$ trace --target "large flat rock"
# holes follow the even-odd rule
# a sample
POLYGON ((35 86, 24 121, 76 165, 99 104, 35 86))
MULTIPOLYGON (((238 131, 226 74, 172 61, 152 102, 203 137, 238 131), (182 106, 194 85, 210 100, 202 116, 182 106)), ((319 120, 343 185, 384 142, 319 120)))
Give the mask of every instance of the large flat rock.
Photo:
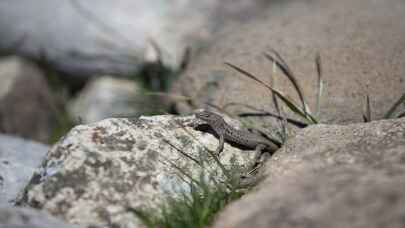
MULTIPOLYGON (((372 115, 374 119, 379 119, 405 90, 405 23, 402 23, 405 12, 405 2, 400 0, 377 1, 361 0, 325 1, 316 0, 312 1, 284 1, 273 3, 265 15, 242 26, 231 26, 217 38, 215 43, 204 50, 199 57, 193 59, 189 68, 174 86, 173 93, 191 97, 197 107, 207 107, 206 102, 222 107, 233 102, 250 105, 269 111, 274 111, 271 95, 267 89, 224 65, 223 62, 230 62, 254 74, 269 85, 272 66, 271 62, 264 58, 263 53, 273 49, 277 50, 286 61, 296 76, 313 111, 317 93, 315 60, 316 52, 321 54, 324 82, 324 92, 321 102, 320 120, 325 123, 350 123, 362 121, 362 112, 365 101, 365 95, 369 94, 371 98, 372 115)), ((276 81, 275 87, 297 101, 297 96, 292 87, 279 70, 273 75, 276 81)), ((183 114, 195 109, 188 102, 176 101, 177 109, 183 114)), ((253 120, 257 126, 266 126, 271 129, 269 117, 253 120)), ((237 106, 227 107, 228 112, 235 114, 252 110, 237 106)))

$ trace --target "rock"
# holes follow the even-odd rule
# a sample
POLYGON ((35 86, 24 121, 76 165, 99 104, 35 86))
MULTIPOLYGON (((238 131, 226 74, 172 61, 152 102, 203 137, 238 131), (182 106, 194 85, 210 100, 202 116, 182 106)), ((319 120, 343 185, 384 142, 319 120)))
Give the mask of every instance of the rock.
POLYGON ((287 179, 283 182, 276 182, 271 186, 267 186, 267 190, 263 189, 253 196, 246 197, 243 201, 232 205, 220 216, 213 227, 217 228, 272 227, 332 227, 354 227, 358 228, 367 227, 404 227, 405 223, 403 219, 405 199, 403 192, 405 186, 404 175, 396 175, 392 176, 388 174, 389 170, 382 171, 361 169, 346 166, 317 173, 309 173, 304 170, 300 178, 287 179))
POLYGON ((12 204, 15 200, 19 192, 27 185, 35 170, 41 163, 49 148, 48 146, 38 143, 11 136, 0 134, 0 205, 5 205, 12 204))
POLYGON ((256 14, 266 5, 266 0, 245 1, 241 0, 234 0, 220 1, 216 0, 194 1, 190 0, 186 1, 180 0, 168 2, 163 0, 143 1, 121 0, 112 2, 107 0, 87 1, 64 0, 56 2, 51 0, 33 1, 27 1, 22 5, 10 0, 0 2, 0 29, 2 36, 0 43, 0 51, 14 53, 40 60, 45 55, 50 64, 62 71, 80 77, 86 77, 90 75, 121 74, 127 75, 139 71, 147 63, 157 61, 157 52, 151 43, 152 39, 162 50, 164 65, 175 69, 181 62, 185 48, 208 40, 214 31, 222 27, 224 23, 238 19, 242 21, 248 17, 256 14), (43 24, 52 20, 45 27, 43 24))
POLYGON ((0 84, 0 132, 3 133, 17 135, 25 138, 32 139, 43 142, 49 142, 55 128, 58 124, 57 120, 58 112, 58 105, 55 98, 52 95, 42 72, 34 65, 29 62, 17 57, 12 57, 8 58, 3 58, 0 62, 0 77, 2 82, 0 84))
POLYGON ((69 105, 69 114, 75 119, 79 118, 84 123, 90 123, 113 117, 137 117, 144 113, 151 113, 157 105, 157 101, 153 106, 154 102, 151 96, 147 96, 139 85, 134 80, 118 79, 108 76, 92 79, 86 86, 69 105))
MULTIPOLYGON (((190 126, 197 121, 194 117, 153 116, 136 119, 108 119, 93 124, 77 126, 51 149, 41 167, 32 178, 30 185, 26 187, 26 194, 19 200, 20 204, 42 209, 60 218, 72 223, 117 226, 130 228, 139 226, 140 222, 133 214, 127 211, 127 207, 156 209, 160 206, 168 194, 175 196, 181 191, 188 191, 190 186, 181 179, 188 178, 179 172, 179 168, 195 178, 199 178, 202 170, 198 163, 203 164, 205 172, 213 174, 214 180, 223 180, 224 176, 202 145, 215 150, 219 141, 211 134, 194 130, 190 126), (178 147, 182 152, 177 151, 173 146, 178 147), (193 137, 199 138, 199 144, 193 137)), ((246 165, 253 157, 253 153, 242 153, 239 149, 226 145, 220 159, 227 168, 232 165, 246 165)))
MULTIPOLYGON (((405 27, 402 18, 405 13, 405 2, 400 0, 378 1, 359 0, 329 1, 313 0, 315 1, 280 1, 271 4, 264 17, 257 18, 242 26, 232 26, 224 31, 221 36, 216 38, 216 42, 201 52, 200 56, 194 59, 187 70, 174 85, 172 93, 193 98, 195 107, 186 102, 176 101, 176 109, 181 113, 187 113, 196 108, 205 108, 207 102, 222 107, 233 102, 249 105, 269 111, 274 111, 271 95, 267 89, 223 64, 229 62, 251 72, 269 85, 272 70, 272 63, 263 56, 264 51, 270 53, 271 48, 279 52, 289 65, 303 89, 307 102, 314 112, 315 101, 317 96, 315 58, 317 51, 321 55, 324 83, 324 94, 321 101, 321 122, 345 124, 362 121, 362 112, 366 94, 371 95, 372 119, 379 119, 405 91, 405 39, 405 27)), ((274 76, 276 82, 275 87, 297 101, 297 95, 279 69, 274 76)), ((252 118, 256 127, 265 127, 273 130, 275 126, 270 118, 252 118)), ((237 114, 253 110, 238 106, 233 106, 226 109, 230 113, 237 114)))
POLYGON ((219 216, 213 227, 223 228, 256 227, 354 227, 359 228, 368 227, 405 227, 405 194, 403 190, 405 186, 405 118, 400 119, 377 121, 365 124, 353 124, 345 126, 327 125, 313 126, 298 132, 297 136, 290 140, 266 163, 264 173, 266 177, 264 181, 256 187, 256 191, 250 193, 240 200, 229 205, 219 216))
POLYGON ((0 227, 5 228, 56 228, 54 227, 63 228, 78 228, 81 226, 77 225, 68 224, 53 218, 44 212, 42 212, 27 208, 4 207, 0 207, 0 227))

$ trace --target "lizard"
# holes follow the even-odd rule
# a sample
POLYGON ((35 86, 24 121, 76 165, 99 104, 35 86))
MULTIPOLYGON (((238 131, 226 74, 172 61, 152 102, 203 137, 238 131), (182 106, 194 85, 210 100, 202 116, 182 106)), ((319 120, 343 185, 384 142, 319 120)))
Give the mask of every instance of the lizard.
POLYGON ((254 165, 258 164, 264 152, 268 152, 271 154, 280 148, 280 147, 268 139, 262 136, 248 131, 236 129, 225 122, 225 120, 218 114, 210 111, 204 110, 200 110, 195 112, 195 116, 206 123, 218 134, 219 138, 219 144, 215 152, 218 156, 223 150, 225 140, 226 141, 235 143, 244 146, 248 148, 255 149, 254 165))

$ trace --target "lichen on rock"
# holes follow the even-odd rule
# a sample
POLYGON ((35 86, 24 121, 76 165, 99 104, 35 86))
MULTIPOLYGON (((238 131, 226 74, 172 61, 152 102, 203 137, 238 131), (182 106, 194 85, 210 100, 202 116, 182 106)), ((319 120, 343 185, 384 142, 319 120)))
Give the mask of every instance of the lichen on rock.
MULTIPOLYGON (((175 195, 182 191, 187 191, 189 186, 184 180, 188 178, 180 172, 184 172, 197 179, 202 171, 213 174, 215 179, 219 181, 224 179, 224 175, 203 146, 215 151, 219 141, 211 134, 198 131, 191 127, 196 120, 193 116, 181 117, 164 116, 142 117, 138 119, 108 119, 94 124, 77 126, 50 150, 45 160, 32 179, 31 184, 26 187, 26 193, 19 203, 25 204, 46 210, 52 214, 74 223, 103 225, 112 223, 122 225, 126 227, 136 227, 139 222, 131 212, 126 211, 126 207, 141 208, 158 208, 164 201, 167 194, 175 195)), ((220 157, 220 161, 227 167, 234 165, 246 165, 252 158, 252 153, 243 152, 226 144, 224 150, 220 157)))

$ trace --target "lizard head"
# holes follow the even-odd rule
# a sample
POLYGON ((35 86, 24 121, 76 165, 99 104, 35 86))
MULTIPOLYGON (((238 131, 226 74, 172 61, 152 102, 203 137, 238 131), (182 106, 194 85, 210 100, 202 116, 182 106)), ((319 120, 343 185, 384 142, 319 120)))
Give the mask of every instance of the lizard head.
POLYGON ((204 110, 200 110, 196 112, 195 113, 196 117, 199 119, 203 120, 207 122, 218 121, 216 120, 221 120, 222 118, 221 116, 215 113, 208 111, 204 110))

